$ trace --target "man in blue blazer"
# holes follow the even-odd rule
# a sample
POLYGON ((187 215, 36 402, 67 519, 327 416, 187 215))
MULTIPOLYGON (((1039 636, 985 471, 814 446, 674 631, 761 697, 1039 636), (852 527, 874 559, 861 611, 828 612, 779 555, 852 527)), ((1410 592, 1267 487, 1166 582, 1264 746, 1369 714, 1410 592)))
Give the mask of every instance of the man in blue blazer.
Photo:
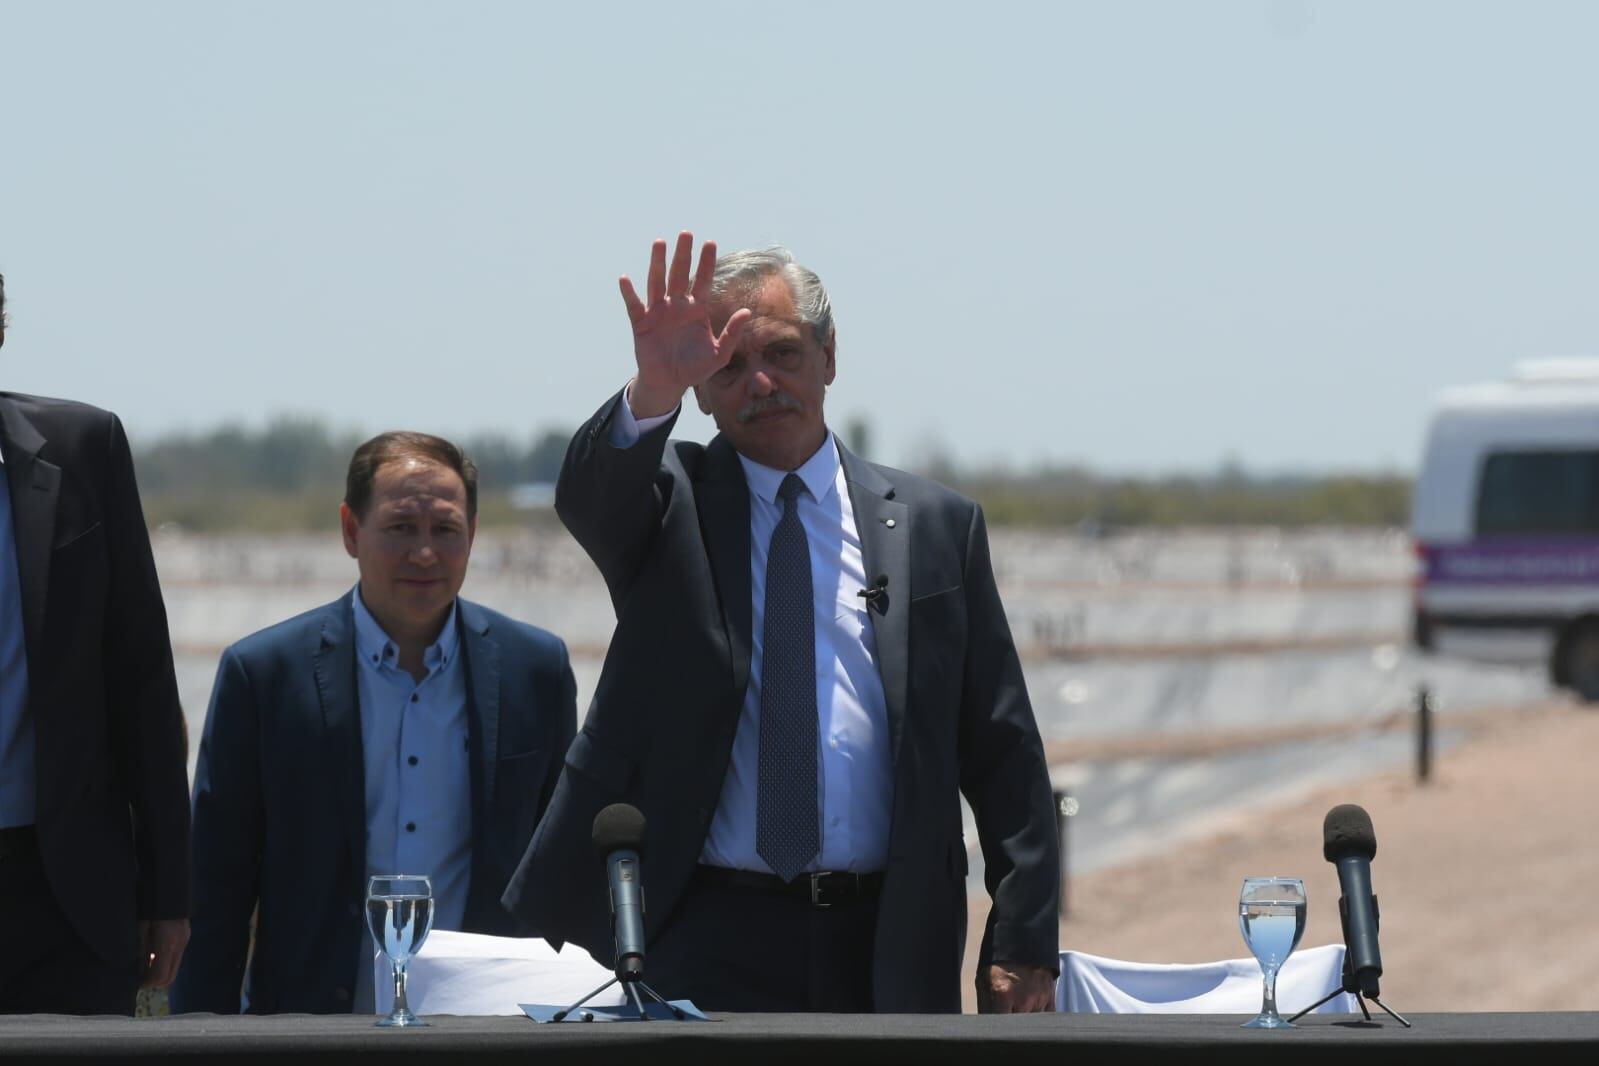
POLYGON ((434 884, 434 927, 506 936, 527 934, 499 899, 553 790, 575 727, 574 681, 564 644, 553 635, 458 598, 475 530, 477 477, 472 463, 450 442, 422 434, 389 432, 361 446, 352 459, 340 518, 347 551, 359 562, 360 582, 343 598, 243 639, 222 656, 200 748, 193 797, 193 937, 172 995, 178 1011, 330 1013, 372 1009, 372 946, 363 915, 368 877, 381 874, 427 874, 434 884))

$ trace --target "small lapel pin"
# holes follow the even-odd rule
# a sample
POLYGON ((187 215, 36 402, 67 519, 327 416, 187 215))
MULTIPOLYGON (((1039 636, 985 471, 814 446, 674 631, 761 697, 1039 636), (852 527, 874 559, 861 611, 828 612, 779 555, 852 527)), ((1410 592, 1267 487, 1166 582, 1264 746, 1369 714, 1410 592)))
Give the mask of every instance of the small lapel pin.
POLYGON ((896 520, 892 518, 887 518, 885 522, 886 527, 891 529, 896 526, 896 520))

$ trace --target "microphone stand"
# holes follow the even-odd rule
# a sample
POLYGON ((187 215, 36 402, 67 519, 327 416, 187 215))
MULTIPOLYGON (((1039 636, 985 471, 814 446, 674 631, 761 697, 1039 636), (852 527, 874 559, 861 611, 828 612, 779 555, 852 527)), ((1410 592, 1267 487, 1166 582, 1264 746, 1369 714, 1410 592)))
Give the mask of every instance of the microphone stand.
MULTIPOLYGON (((1383 1003, 1376 992, 1367 993, 1362 990, 1353 972, 1347 949, 1343 965, 1341 985, 1313 1004, 1288 1018, 1287 1022, 1292 1023, 1343 993, 1353 993, 1366 1022, 1373 1019, 1364 1001, 1368 999, 1407 1029, 1412 1025, 1403 1017, 1383 1003)), ((1340 909, 1346 945, 1348 941, 1347 921, 1348 917, 1347 906, 1341 898, 1340 909)), ((1377 900, 1373 895, 1373 923, 1379 923, 1377 900)))
MULTIPOLYGON (((584 1004, 619 981, 637 1010, 641 1021, 650 1021, 645 1004, 639 993, 640 988, 655 1002, 666 1008, 675 1020, 684 1021, 688 1018, 682 1010, 665 999, 642 980, 641 976, 624 976, 619 967, 616 975, 569 1007, 556 1013, 551 1020, 557 1022, 564 1021, 584 1004)), ((594 1013, 584 1010, 577 1018, 582 1021, 594 1021, 594 1013)))
POLYGON ((1367 995, 1361 991, 1346 968, 1343 984, 1310 1006, 1286 1019, 1292 1023, 1343 993, 1352 993, 1356 995, 1356 1000, 1366 1021, 1371 1021, 1372 1017, 1364 1002, 1368 998, 1407 1029, 1412 1025, 1403 1017, 1383 1003, 1377 995, 1367 995))

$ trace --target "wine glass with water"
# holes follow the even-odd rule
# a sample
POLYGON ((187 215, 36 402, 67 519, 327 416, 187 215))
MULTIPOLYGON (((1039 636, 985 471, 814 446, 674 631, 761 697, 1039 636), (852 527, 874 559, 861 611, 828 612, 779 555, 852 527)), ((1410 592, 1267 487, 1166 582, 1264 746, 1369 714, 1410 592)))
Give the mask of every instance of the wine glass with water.
POLYGON ((1293 1026, 1278 1014, 1275 999, 1275 985, 1278 972, 1301 939, 1306 921, 1306 895, 1302 881, 1296 878, 1252 877, 1244 880, 1240 896, 1240 923, 1244 940, 1262 968, 1264 980, 1262 1009, 1257 1016, 1242 1027, 1249 1028, 1280 1028, 1293 1026))
POLYGON ((430 930, 433 914, 431 882, 428 877, 416 875, 384 875, 370 878, 367 902, 368 926, 377 945, 390 961, 394 987, 393 1007, 390 1014, 375 1023, 380 1027, 427 1026, 427 1022, 419 1018, 409 1010, 406 997, 406 974, 408 962, 420 949, 430 930))

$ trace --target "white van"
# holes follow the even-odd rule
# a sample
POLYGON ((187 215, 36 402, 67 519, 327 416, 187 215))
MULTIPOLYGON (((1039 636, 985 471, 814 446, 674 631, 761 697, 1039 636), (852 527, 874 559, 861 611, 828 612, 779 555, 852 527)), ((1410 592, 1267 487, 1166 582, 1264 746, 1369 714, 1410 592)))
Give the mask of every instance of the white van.
POLYGON ((1517 364, 1511 381, 1452 388, 1441 393, 1432 419, 1414 495, 1413 534, 1419 563, 1415 592, 1415 643, 1424 649, 1498 662, 1547 664, 1554 683, 1575 689, 1584 699, 1599 700, 1599 359, 1544 359, 1517 364))

